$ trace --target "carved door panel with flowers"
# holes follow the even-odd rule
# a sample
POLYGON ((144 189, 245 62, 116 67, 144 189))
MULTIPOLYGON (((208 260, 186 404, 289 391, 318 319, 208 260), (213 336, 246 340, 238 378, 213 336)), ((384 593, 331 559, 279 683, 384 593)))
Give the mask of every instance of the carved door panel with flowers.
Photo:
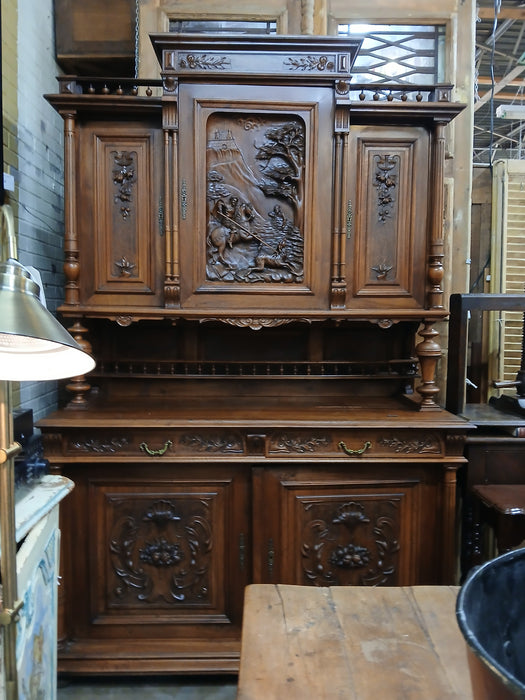
POLYGON ((274 469, 265 471, 263 482, 264 500, 274 503, 274 517, 268 518, 260 541, 254 551, 261 551, 260 579, 264 582, 278 582, 297 585, 333 586, 338 585, 412 585, 421 583, 435 575, 427 566, 437 554, 434 544, 424 535, 435 522, 438 511, 435 489, 428 489, 430 476, 424 469, 412 468, 402 478, 380 465, 366 465, 367 469, 350 472, 342 468, 328 470, 321 475, 309 467, 293 470, 274 469))
POLYGON ((217 470, 192 465, 191 470, 164 463, 161 467, 125 464, 125 479, 118 465, 93 465, 73 468, 77 486, 74 496, 78 501, 68 504, 85 518, 86 530, 75 538, 65 535, 66 559, 76 574, 73 580, 65 571, 66 586, 75 579, 75 608, 69 635, 95 641, 124 636, 130 628, 137 639, 155 640, 160 636, 168 644, 188 635, 198 638, 218 636, 238 642, 242 615, 243 588, 249 582, 250 562, 247 557, 251 528, 246 514, 248 509, 248 482, 241 469, 225 466, 217 470), (88 576, 78 577, 79 571, 86 571, 88 576))

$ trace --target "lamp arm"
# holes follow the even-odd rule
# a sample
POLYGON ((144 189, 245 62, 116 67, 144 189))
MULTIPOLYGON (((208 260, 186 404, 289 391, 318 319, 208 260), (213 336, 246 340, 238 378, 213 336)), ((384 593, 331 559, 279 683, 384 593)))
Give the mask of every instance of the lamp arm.
POLYGON ((13 211, 10 205, 6 204, 0 207, 1 220, 1 244, 2 260, 17 259, 17 244, 15 232, 13 211))

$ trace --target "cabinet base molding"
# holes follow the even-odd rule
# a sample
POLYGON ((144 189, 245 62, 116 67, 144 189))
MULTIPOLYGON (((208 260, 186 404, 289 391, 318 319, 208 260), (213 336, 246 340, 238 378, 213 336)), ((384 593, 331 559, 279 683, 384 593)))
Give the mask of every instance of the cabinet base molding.
POLYGON ((135 641, 126 642, 120 639, 118 641, 90 642, 82 641, 69 643, 66 649, 59 648, 58 674, 63 675, 129 675, 214 674, 228 675, 239 673, 240 641, 206 647, 204 643, 184 640, 180 642, 160 641, 140 644, 135 641))

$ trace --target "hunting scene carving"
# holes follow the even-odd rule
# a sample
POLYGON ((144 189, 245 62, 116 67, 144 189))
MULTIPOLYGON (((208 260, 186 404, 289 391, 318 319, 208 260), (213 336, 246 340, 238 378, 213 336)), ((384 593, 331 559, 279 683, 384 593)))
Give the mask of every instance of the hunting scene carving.
POLYGON ((301 230, 303 214, 305 157, 305 125, 297 119, 241 117, 216 114, 208 121, 207 162, 207 191, 206 276, 208 280, 247 283, 297 283, 303 281, 304 257, 304 238, 301 230))

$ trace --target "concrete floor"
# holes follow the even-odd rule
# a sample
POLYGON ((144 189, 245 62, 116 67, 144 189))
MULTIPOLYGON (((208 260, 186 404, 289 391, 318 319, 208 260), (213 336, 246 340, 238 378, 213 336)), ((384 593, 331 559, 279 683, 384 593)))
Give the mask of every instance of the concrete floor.
POLYGON ((59 679, 57 700, 90 700, 94 698, 103 697, 107 700, 166 700, 235 700, 237 688, 237 677, 193 677, 147 678, 139 677, 111 679, 104 678, 96 679, 59 679))

